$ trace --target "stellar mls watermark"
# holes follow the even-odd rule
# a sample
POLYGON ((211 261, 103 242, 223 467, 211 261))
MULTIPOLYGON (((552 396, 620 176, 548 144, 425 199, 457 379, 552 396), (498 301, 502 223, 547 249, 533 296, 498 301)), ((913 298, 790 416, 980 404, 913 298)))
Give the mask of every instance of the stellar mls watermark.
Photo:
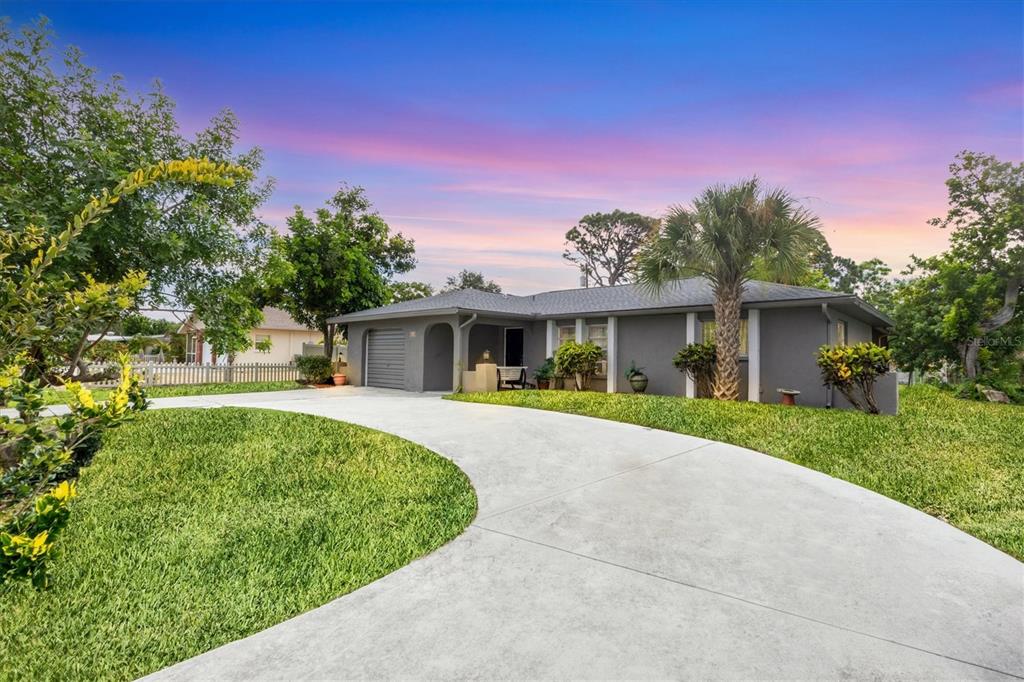
POLYGON ((1005 336, 1007 337, 987 338, 980 339, 980 345, 984 347, 1016 348, 1024 351, 1024 336, 1005 336))

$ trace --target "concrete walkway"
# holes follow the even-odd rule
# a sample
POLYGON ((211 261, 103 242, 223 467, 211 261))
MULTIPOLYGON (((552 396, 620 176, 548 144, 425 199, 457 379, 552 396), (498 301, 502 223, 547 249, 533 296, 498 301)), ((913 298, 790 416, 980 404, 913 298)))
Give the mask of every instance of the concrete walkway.
POLYGON ((524 678, 1007 678, 1024 676, 1024 564, 935 519, 863 489, 768 456, 724 444, 595 419, 521 409, 442 401, 439 397, 369 389, 340 389, 157 400, 158 407, 236 405, 312 413, 377 428, 416 441, 454 460, 471 478, 479 496, 479 516, 466 532, 445 547, 349 595, 262 632, 159 672, 152 679, 524 678))

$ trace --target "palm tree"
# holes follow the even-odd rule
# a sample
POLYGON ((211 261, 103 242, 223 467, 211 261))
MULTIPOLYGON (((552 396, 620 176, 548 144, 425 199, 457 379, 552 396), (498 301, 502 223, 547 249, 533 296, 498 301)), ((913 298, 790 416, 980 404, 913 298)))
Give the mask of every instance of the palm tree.
POLYGON ((638 281, 650 291, 657 294, 670 280, 701 275, 709 280, 714 291, 715 337, 717 356, 713 395, 719 400, 738 400, 740 380, 740 318, 743 286, 748 281, 755 262, 759 262, 782 281, 797 274, 806 267, 806 257, 823 238, 818 230, 819 220, 782 189, 762 189, 756 177, 730 186, 717 185, 705 189, 690 207, 672 206, 657 233, 638 259, 638 281))

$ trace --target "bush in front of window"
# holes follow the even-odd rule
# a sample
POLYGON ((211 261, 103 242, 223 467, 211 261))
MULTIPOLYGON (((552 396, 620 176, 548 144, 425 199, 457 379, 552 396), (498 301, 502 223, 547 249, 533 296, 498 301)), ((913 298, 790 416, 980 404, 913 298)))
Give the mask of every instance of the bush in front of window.
POLYGON ((819 348, 816 361, 821 371, 822 378, 825 385, 837 388, 855 408, 874 415, 879 413, 874 393, 874 385, 878 378, 889 372, 893 361, 892 354, 889 349, 867 342, 846 346, 823 346, 819 348))
POLYGON ((674 366, 682 372, 688 374, 695 384, 697 397, 707 398, 712 396, 713 384, 717 358, 715 342, 707 341, 703 343, 692 343, 681 348, 674 357, 673 362, 674 366))
POLYGON ((575 390, 580 391, 588 387, 590 380, 597 370, 599 362, 604 358, 604 351, 592 342, 580 343, 569 341, 560 346, 557 350, 554 357, 556 372, 560 375, 574 377, 575 390))
POLYGON ((333 372, 333 365, 330 358, 322 355, 316 355, 312 356, 298 356, 295 361, 299 372, 307 382, 315 384, 322 384, 327 383, 333 372))

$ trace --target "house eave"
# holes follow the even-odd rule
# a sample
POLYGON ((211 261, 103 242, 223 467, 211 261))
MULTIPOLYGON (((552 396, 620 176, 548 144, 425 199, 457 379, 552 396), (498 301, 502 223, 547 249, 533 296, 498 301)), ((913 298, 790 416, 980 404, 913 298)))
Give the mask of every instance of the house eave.
MULTIPOLYGON (((541 321, 583 317, 630 316, 676 314, 712 311, 713 307, 710 303, 700 305, 633 308, 617 310, 569 311, 551 314, 547 313, 514 313, 474 308, 454 307, 396 312, 357 312, 328 319, 329 324, 344 324, 393 319, 403 319, 444 315, 476 314, 481 316, 525 320, 537 320, 541 321)), ((819 306, 823 303, 853 305, 860 311, 873 319, 872 326, 883 328, 892 327, 893 320, 854 295, 844 296, 824 296, 812 298, 767 300, 742 303, 744 309, 759 308, 764 309, 819 306)))

